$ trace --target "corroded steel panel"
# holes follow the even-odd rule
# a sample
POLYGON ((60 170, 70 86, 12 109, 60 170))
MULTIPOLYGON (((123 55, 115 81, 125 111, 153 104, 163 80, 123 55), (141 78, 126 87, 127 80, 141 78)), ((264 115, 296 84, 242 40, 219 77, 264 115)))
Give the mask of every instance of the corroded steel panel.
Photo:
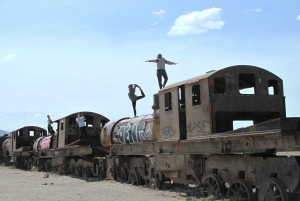
POLYGON ((208 84, 207 79, 198 82, 192 83, 185 85, 186 101, 186 120, 187 138, 190 138, 198 136, 210 134, 212 133, 211 126, 211 118, 210 114, 211 112, 209 94, 209 88, 208 84), (198 84, 199 84, 200 88, 200 104, 198 105, 193 105, 192 97, 193 97, 192 91, 192 87, 198 84))
POLYGON ((170 88, 169 90, 165 91, 160 91, 159 93, 159 97, 160 125, 161 139, 159 139, 160 141, 169 140, 179 140, 180 138, 179 118, 178 97, 178 93, 177 88, 170 88), (165 101, 165 93, 171 93, 171 101, 172 109, 167 111, 165 101))

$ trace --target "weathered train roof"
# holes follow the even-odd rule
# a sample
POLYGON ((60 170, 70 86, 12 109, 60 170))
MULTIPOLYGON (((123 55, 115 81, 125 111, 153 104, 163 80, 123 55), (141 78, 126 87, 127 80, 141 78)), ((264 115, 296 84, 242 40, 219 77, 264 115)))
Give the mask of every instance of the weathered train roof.
POLYGON ((68 115, 55 120, 54 122, 60 122, 58 121, 67 117, 74 116, 78 117, 77 116, 78 113, 82 113, 85 115, 83 116, 90 115, 98 115, 108 120, 110 120, 108 118, 100 114, 94 112, 86 111, 79 111, 68 115))
POLYGON ((20 128, 19 128, 12 131, 10 132, 13 132, 24 129, 29 128, 37 128, 45 130, 45 129, 39 126, 25 126, 20 128))
POLYGON ((261 71, 264 71, 277 77, 280 79, 279 77, 272 73, 271 72, 259 67, 250 65, 236 65, 227 67, 217 70, 213 70, 209 71, 205 74, 194 77, 189 79, 174 83, 169 85, 164 88, 161 89, 161 91, 167 90, 171 88, 176 87, 183 85, 188 84, 199 82, 199 81, 210 77, 211 76, 212 76, 218 72, 222 71, 226 71, 230 68, 239 68, 239 67, 243 68, 247 67, 248 68, 254 68, 261 71))

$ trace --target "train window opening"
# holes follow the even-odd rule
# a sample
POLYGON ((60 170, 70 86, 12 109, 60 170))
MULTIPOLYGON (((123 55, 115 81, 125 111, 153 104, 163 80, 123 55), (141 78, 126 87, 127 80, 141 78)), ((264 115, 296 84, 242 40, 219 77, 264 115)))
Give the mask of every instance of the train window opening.
POLYGON ((251 126, 254 124, 253 121, 254 120, 234 120, 233 123, 233 128, 234 130, 240 128, 251 126))
POLYGON ((53 126, 52 124, 53 128, 53 130, 57 132, 58 132, 58 122, 53 122, 53 126))
POLYGON ((215 93, 225 94, 226 93, 226 89, 225 78, 215 78, 214 81, 214 89, 215 93))
POLYGON ((17 131, 17 136, 21 136, 20 133, 20 131, 17 131))
POLYGON ((278 95, 278 81, 276 80, 268 80, 268 94, 271 95, 278 95))
POLYGON ((101 128, 103 128, 107 122, 107 120, 101 120, 100 127, 101 128))
POLYGON ((29 130, 29 136, 34 136, 35 131, 33 130, 29 130))
POLYGON ((62 123, 60 125, 62 131, 64 127, 64 121, 62 119, 60 123, 62 123))
POLYGON ((278 112, 264 112, 266 113, 260 112, 216 112, 215 115, 215 123, 213 127, 213 132, 218 133, 226 132, 231 131, 238 128, 245 127, 260 123, 271 119, 275 119, 281 117, 281 114, 278 112))
POLYGON ((278 173, 271 173, 270 176, 270 178, 277 178, 278 173))
POLYGON ((178 96, 179 108, 185 108, 185 90, 184 85, 180 86, 178 88, 178 96))
POLYGON ((75 124, 76 126, 76 119, 71 117, 70 116, 68 125, 74 126, 75 124))
POLYGON ((171 92, 167 92, 166 94, 165 92, 165 111, 169 111, 172 110, 172 99, 171 92))
POLYGON ((255 94, 255 76, 254 74, 250 74, 243 73, 239 74, 239 90, 240 94, 255 94))
POLYGON ((218 169, 212 169, 212 173, 218 175, 218 169))
POLYGON ((193 106, 198 105, 202 104, 201 103, 200 94, 200 86, 198 83, 196 86, 195 84, 192 88, 192 104, 193 106))
POLYGON ((85 122, 87 127, 92 127, 93 126, 94 119, 93 116, 85 116, 85 122), (91 125, 92 125, 92 126, 88 126, 91 125))
POLYGON ((245 180, 245 171, 239 171, 238 174, 238 179, 242 179, 245 180))

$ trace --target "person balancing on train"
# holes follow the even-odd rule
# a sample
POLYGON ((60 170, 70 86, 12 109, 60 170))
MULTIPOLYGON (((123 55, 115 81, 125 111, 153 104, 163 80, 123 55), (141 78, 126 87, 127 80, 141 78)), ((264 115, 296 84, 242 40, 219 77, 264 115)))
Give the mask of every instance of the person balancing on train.
POLYGON ((148 60, 145 62, 152 62, 157 63, 157 77, 160 89, 164 88, 168 80, 168 77, 165 68, 165 64, 171 65, 175 65, 178 64, 170 61, 168 61, 164 58, 163 58, 161 54, 158 54, 157 57, 157 59, 152 60, 148 60), (162 76, 164 78, 164 82, 162 85, 162 76))
POLYGON ((128 92, 128 96, 131 101, 132 101, 132 105, 134 113, 135 118, 136 116, 136 101, 145 97, 145 95, 143 91, 140 86, 139 86, 136 84, 130 84, 128 87, 129 91, 128 92), (137 86, 141 92, 141 96, 136 96, 135 94, 135 90, 137 86))

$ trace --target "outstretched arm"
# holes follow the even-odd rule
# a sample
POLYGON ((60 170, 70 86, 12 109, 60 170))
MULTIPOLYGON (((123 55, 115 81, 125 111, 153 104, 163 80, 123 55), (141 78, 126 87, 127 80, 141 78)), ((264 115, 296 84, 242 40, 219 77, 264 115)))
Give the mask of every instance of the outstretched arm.
POLYGON ((172 65, 176 65, 178 63, 176 63, 169 61, 166 60, 166 64, 172 65))
POLYGON ((152 60, 148 60, 144 62, 155 62, 156 64, 157 60, 158 59, 154 59, 152 60))

